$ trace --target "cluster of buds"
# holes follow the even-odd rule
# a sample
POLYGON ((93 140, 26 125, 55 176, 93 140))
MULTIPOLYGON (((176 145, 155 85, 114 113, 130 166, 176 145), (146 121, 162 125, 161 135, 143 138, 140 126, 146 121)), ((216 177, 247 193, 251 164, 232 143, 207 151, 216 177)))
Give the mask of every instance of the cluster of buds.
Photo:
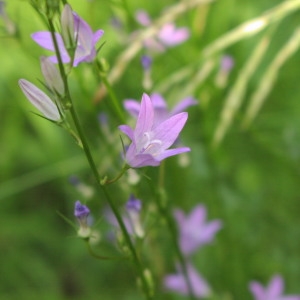
POLYGON ((98 41, 102 36, 104 32, 103 30, 98 30, 94 33, 89 25, 72 10, 70 5, 66 4, 62 12, 61 19, 61 34, 55 32, 43 31, 33 33, 31 37, 35 42, 47 50, 53 51, 57 54, 53 56, 41 58, 41 68, 47 89, 51 92, 51 98, 32 83, 24 79, 19 79, 19 84, 23 92, 27 98, 42 114, 46 119, 56 122, 62 122, 64 119, 64 110, 68 109, 70 105, 69 99, 66 99, 65 90, 65 82, 63 79, 68 75, 60 73, 55 65, 60 62, 75 67, 82 62, 90 62, 94 60, 97 54, 95 46, 98 41))

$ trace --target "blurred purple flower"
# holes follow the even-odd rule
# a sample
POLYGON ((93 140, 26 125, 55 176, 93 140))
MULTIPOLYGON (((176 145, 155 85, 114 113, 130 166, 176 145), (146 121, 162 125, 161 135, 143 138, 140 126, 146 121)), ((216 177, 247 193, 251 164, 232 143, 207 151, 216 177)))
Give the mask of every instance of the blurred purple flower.
POLYGON ((182 43, 189 38, 189 31, 188 29, 184 27, 180 28, 176 28, 175 24, 171 23, 166 23, 161 29, 158 34, 158 38, 160 42, 161 42, 166 46, 174 46, 182 43))
MULTIPOLYGON (((96 56, 96 51, 95 47, 97 42, 102 36, 104 32, 103 30, 98 30, 94 33, 89 25, 81 18, 74 12, 73 13, 74 22, 73 26, 74 32, 74 41, 76 41, 76 47, 73 65, 75 67, 82 62, 89 62, 93 61, 96 56)), ((55 48, 52 39, 51 33, 46 31, 42 31, 31 34, 31 36, 34 41, 42 47, 48 50, 55 52, 55 48)), ((64 41, 62 35, 56 32, 55 35, 62 60, 63 63, 71 63, 71 58, 68 52, 68 45, 65 45, 66 41, 64 41)), ((54 63, 59 63, 56 55, 48 57, 54 63)))
MULTIPOLYGON (((125 211, 123 211, 122 215, 122 219, 126 228, 126 229, 131 236, 137 236, 141 238, 144 236, 144 231, 140 218, 140 214, 142 207, 142 205, 141 200, 138 199, 132 195, 131 195, 128 200, 125 206, 125 211)), ((119 225, 116 218, 110 209, 108 210, 107 210, 105 214, 108 221, 114 226, 118 228, 119 228, 119 225)))
POLYGON ((233 60, 232 56, 228 55, 224 55, 223 57, 222 55, 221 62, 221 70, 222 70, 226 72, 228 72, 233 68, 234 64, 234 60, 233 60))
MULTIPOLYGON (((154 110, 154 124, 158 124, 177 114, 182 112, 187 108, 190 106, 196 105, 198 103, 197 102, 194 98, 190 97, 186 98, 182 100, 170 111, 168 109, 167 104, 163 97, 158 93, 154 93, 150 95, 150 98, 152 102, 154 110)), ((124 106, 127 111, 134 117, 137 118, 139 114, 141 105, 139 102, 133 99, 128 99, 124 100, 124 106)))
POLYGON ((149 70, 152 64, 152 59, 151 57, 147 55, 143 55, 141 58, 141 63, 144 69, 145 70, 149 70))
POLYGON ((208 222, 206 222, 206 208, 202 205, 197 205, 187 217, 182 210, 177 209, 173 212, 178 225, 179 233, 179 241, 180 247, 182 251, 185 255, 189 255, 205 244, 209 243, 213 240, 216 233, 222 227, 222 223, 220 220, 216 220, 208 222))
POLYGON ((136 123, 135 131, 127 125, 122 125, 118 128, 129 137, 132 142, 126 152, 125 158, 129 166, 133 168, 138 168, 146 166, 158 166, 162 160, 170 156, 176 155, 181 153, 190 151, 190 148, 184 147, 172 149, 168 149, 175 141, 186 123, 188 116, 186 112, 176 114, 159 123, 157 121, 156 112, 150 98, 147 94, 143 94, 141 105, 136 123))
MULTIPOLYGON (((161 52, 167 47, 175 46, 182 43, 188 39, 190 34, 188 28, 184 27, 176 28, 175 23, 165 23, 159 30, 156 37, 147 38, 144 42, 144 47, 161 52)), ((146 27, 151 25, 152 21, 150 17, 146 11, 142 10, 138 10, 135 16, 137 22, 141 25, 146 27)))
POLYGON ((265 288, 258 282, 254 281, 250 282, 249 288, 255 299, 256 300, 300 300, 300 295, 295 295, 285 296, 283 295, 284 289, 284 283, 283 279, 280 275, 276 275, 271 278, 271 279, 267 287, 265 288))
MULTIPOLYGON (((210 288, 208 284, 192 266, 192 265, 188 264, 187 267, 187 271, 188 275, 191 285, 191 287, 195 296, 200 298, 209 296, 210 292, 210 288)), ((181 270, 179 270, 178 273, 174 274, 166 275, 164 279, 164 287, 168 290, 176 292, 183 295, 187 295, 189 294, 189 290, 186 281, 186 279, 183 274, 181 270)))

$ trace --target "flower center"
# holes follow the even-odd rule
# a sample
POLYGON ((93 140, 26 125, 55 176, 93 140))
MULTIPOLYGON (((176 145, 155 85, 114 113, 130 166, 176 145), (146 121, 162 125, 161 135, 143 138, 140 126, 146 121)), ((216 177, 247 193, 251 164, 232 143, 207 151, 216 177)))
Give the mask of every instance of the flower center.
POLYGON ((161 149, 162 141, 161 141, 157 139, 151 139, 151 132, 145 132, 143 135, 143 137, 140 143, 140 147, 137 147, 141 150, 137 151, 141 154, 149 154, 153 156, 155 156, 161 153, 161 149))

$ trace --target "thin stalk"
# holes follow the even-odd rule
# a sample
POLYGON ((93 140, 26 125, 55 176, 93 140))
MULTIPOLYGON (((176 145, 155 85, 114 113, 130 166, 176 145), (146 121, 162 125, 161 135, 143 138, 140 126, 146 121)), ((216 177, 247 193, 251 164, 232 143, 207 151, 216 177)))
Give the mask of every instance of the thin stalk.
POLYGON ((57 42, 54 34, 55 30, 54 25, 51 18, 48 15, 48 20, 50 28, 52 38, 58 60, 59 69, 62 77, 65 88, 66 98, 70 107, 70 112, 79 137, 81 141, 82 147, 88 161, 90 167, 95 178, 97 183, 97 187, 101 189, 104 194, 106 199, 116 218, 131 253, 133 261, 140 277, 144 293, 147 300, 153 299, 151 291, 146 279, 142 265, 133 244, 129 234, 127 230, 120 214, 117 208, 111 198, 105 186, 101 185, 100 176, 93 158, 85 135, 80 124, 78 116, 74 107, 73 103, 69 89, 67 77, 62 61, 57 42))
POLYGON ((123 111, 121 108, 120 103, 114 91, 113 90, 111 85, 108 80, 106 75, 101 69, 101 67, 99 61, 97 61, 96 64, 99 73, 98 73, 103 83, 107 90, 112 102, 111 104, 112 104, 113 111, 118 118, 120 122, 124 123, 126 122, 123 111))
POLYGON ((186 261, 184 256, 180 248, 178 241, 178 237, 176 225, 174 222, 173 216, 171 215, 169 202, 167 200, 163 202, 162 196, 164 193, 163 183, 165 168, 163 162, 159 171, 159 180, 158 189, 155 198, 156 203, 162 216, 164 217, 169 230, 171 236, 172 242, 175 248, 175 253, 180 264, 188 289, 189 296, 190 300, 196 300, 190 278, 189 278, 186 261))

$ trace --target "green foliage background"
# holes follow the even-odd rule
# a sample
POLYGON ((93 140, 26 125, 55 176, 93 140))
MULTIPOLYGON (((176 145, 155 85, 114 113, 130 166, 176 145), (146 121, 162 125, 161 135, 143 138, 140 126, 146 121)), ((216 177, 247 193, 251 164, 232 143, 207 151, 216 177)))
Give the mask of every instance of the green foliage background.
MULTIPOLYGON (((193 259, 201 273, 209 282, 215 294, 214 299, 252 299, 248 289, 249 281, 254 279, 266 284, 273 274, 281 273, 286 282, 286 293, 300 294, 300 199, 299 192, 300 170, 300 94, 299 75, 300 58, 299 50, 284 63, 261 109, 247 130, 241 127, 250 98, 262 81, 267 80, 264 72, 299 25, 300 14, 297 10, 252 36, 235 42, 211 57, 216 66, 203 82, 197 82, 196 75, 207 61, 200 55, 206 46, 239 25, 286 1, 246 1, 222 0, 201 6, 178 17, 175 24, 191 28, 191 38, 183 44, 155 57, 152 73, 154 89, 167 85, 163 95, 171 105, 188 95, 181 95, 187 85, 192 85, 192 95, 199 100, 199 106, 189 109, 189 121, 182 135, 183 142, 192 149, 189 166, 185 169, 178 166, 176 157, 167 160, 165 166, 165 183, 169 198, 174 205, 188 212, 198 203, 204 203, 208 210, 209 219, 217 218, 223 221, 224 227, 217 235, 214 243, 201 249, 193 259), (240 109, 233 115, 232 124, 218 147, 213 147, 213 139, 225 104, 224 100, 241 74, 243 67, 268 30, 272 31, 270 45, 257 68, 247 83, 245 97, 236 99, 241 103, 240 109), (235 65, 224 88, 218 88, 214 82, 220 58, 224 53, 234 57, 235 65), (190 69, 190 75, 175 84, 168 82, 173 74, 185 68, 190 69)), ((129 262, 97 261, 90 257, 84 245, 73 230, 55 211, 73 219, 73 204, 81 195, 68 183, 69 176, 75 174, 90 185, 92 181, 85 157, 66 133, 31 113, 33 109, 16 84, 20 77, 37 83, 40 77, 39 58, 45 52, 30 39, 30 33, 45 29, 44 25, 27 1, 11 0, 7 4, 7 14, 17 26, 17 36, 9 36, 1 19, 0 126, 0 202, 0 299, 142 299, 136 290, 134 273, 129 262)), ((96 29, 105 29, 105 44, 100 53, 112 68, 118 55, 129 46, 121 42, 130 32, 139 26, 131 19, 137 9, 146 9, 155 20, 166 6, 175 5, 179 1, 98 1, 70 0, 73 8, 96 29), (125 25, 121 32, 113 28, 110 21, 113 16, 120 17, 125 25)), ((95 105, 92 100, 98 84, 88 66, 80 65, 71 76, 72 93, 94 154, 99 164, 118 161, 121 148, 117 131, 118 122, 111 116, 109 127, 116 137, 113 145, 106 145, 96 116, 107 109, 103 103, 95 105)), ((119 99, 131 98, 140 99, 143 91, 139 52, 129 64, 120 80, 113 85, 119 99)), ((164 225, 159 221, 153 231, 163 246, 164 254, 156 259, 167 259, 163 264, 167 272, 173 272, 173 261, 168 256, 172 251, 164 225)), ((103 217, 104 201, 96 196, 90 204, 105 241, 106 224, 103 217)), ((151 207, 151 192, 145 183, 140 187, 145 209, 151 207)), ((111 191, 121 207, 129 195, 120 188, 111 191)), ((160 293, 157 299, 182 299, 177 295, 160 293)), ((118 253, 111 245, 104 245, 99 251, 118 253)), ((149 168, 146 173, 151 177, 158 178, 157 170, 149 168)), ((152 264, 157 257, 151 257, 152 264)))

